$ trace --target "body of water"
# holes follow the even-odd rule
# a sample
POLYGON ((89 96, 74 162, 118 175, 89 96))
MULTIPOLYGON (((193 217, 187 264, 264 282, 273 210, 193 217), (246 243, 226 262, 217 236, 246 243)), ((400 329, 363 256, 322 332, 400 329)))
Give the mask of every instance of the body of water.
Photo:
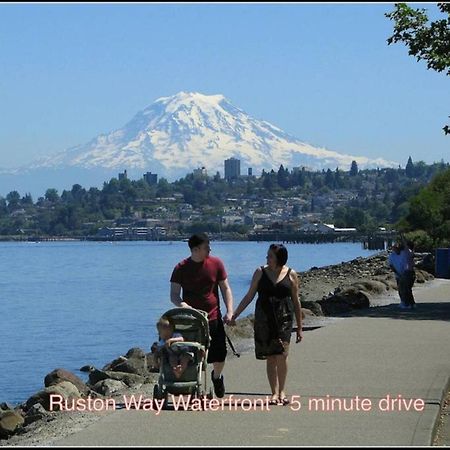
MULTIPOLYGON (((169 302, 170 276, 175 265, 191 253, 186 242, 141 242, 12 242, 0 243, 0 347, 0 402, 20 403, 42 388, 45 375, 57 367, 66 368, 80 376, 79 368, 88 363, 99 368, 133 347, 142 347, 146 352, 157 337, 155 323, 161 314, 174 306, 169 302)), ((247 291, 255 268, 266 263, 266 255, 270 243, 244 242, 212 242, 212 254, 223 260, 228 273, 236 307, 247 291)), ((286 245, 289 252, 288 265, 298 271, 348 261, 359 256, 368 256, 378 252, 365 250, 360 243, 328 243, 324 244, 298 244, 286 245)), ((254 312, 254 303, 247 308, 244 315, 254 312)))

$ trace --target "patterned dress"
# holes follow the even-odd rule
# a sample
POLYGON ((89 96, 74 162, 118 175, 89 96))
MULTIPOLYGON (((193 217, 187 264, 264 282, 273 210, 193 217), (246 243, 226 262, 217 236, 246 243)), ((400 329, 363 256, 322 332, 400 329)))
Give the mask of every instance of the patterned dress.
POLYGON ((255 344, 255 353, 257 359, 266 359, 268 356, 281 354, 284 352, 284 348, 280 341, 289 343, 291 336, 293 326, 294 310, 293 302, 291 296, 291 282, 289 277, 291 269, 289 269, 285 277, 277 283, 274 284, 267 274, 265 269, 262 267, 262 276, 258 284, 258 297, 255 309, 254 334, 255 344))

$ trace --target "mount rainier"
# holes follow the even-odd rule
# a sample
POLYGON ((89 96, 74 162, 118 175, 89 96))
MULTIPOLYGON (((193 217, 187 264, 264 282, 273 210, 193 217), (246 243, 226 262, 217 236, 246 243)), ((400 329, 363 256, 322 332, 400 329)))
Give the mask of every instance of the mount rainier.
MULTIPOLYGON (((338 153, 324 148, 317 148, 285 133, 279 128, 265 121, 255 119, 233 105, 223 95, 205 95, 198 93, 181 92, 173 96, 159 98, 147 108, 139 112, 122 128, 107 134, 100 135, 87 143, 36 161, 26 168, 18 169, 16 173, 27 173, 31 176, 46 172, 47 187, 52 187, 53 178, 65 172, 82 178, 70 180, 72 184, 78 183, 82 184, 80 180, 98 185, 126 168, 130 175, 141 177, 144 172, 149 171, 171 180, 184 176, 195 168, 205 167, 212 176, 219 170, 223 175, 224 160, 233 157, 240 159, 242 168, 252 167, 254 174, 259 175, 262 169, 269 170, 278 168, 282 164, 286 167, 305 166, 314 170, 339 168, 347 171, 354 159, 360 168, 398 167, 396 162, 338 153), (106 177, 95 182, 98 176, 106 177)), ((61 179, 69 180, 65 174, 61 179)))

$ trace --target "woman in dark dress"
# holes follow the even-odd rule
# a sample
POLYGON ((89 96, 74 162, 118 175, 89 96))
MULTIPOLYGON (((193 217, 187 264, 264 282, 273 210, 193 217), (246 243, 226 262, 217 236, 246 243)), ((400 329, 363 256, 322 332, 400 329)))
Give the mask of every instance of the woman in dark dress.
POLYGON ((267 265, 259 267, 254 273, 249 290, 234 312, 231 323, 232 324, 251 302, 258 291, 258 297, 255 309, 254 334, 256 359, 266 359, 267 374, 272 393, 270 404, 289 404, 285 391, 285 385, 288 368, 287 362, 289 346, 293 325, 294 313, 297 324, 296 343, 302 340, 302 329, 301 306, 298 295, 298 283, 297 274, 286 265, 288 255, 287 250, 283 245, 272 244, 269 248, 267 255, 267 265))

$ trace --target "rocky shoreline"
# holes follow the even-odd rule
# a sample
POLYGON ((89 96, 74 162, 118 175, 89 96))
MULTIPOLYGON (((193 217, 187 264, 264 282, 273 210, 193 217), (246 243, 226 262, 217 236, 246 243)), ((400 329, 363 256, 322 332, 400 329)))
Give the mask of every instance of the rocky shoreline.
MULTIPOLYGON (((124 395, 140 394, 152 397, 153 387, 159 377, 154 364, 153 354, 138 348, 132 348, 124 355, 120 356, 100 369, 90 366, 84 366, 79 370, 90 374, 86 383, 74 374, 60 368, 56 369, 47 375, 44 380, 44 388, 19 405, 0 404, 0 445, 45 445, 86 426, 113 411, 104 411, 98 412, 77 410, 71 411, 61 411, 59 405, 50 404, 50 395, 58 395, 69 402, 66 405, 77 399, 97 399, 114 398, 119 402, 124 395)), ((305 272, 299 272, 300 292, 303 314, 303 327, 306 331, 325 325, 336 316, 365 308, 381 305, 380 299, 395 295, 397 287, 394 276, 387 264, 387 252, 382 252, 369 258, 357 258, 348 262, 320 268, 313 268, 305 272)), ((232 340, 238 352, 248 352, 253 350, 253 314, 238 320, 236 327, 227 327, 227 333, 232 340)), ((432 274, 434 265, 430 254, 416 255, 416 283, 423 283, 434 278, 432 274)), ((233 357, 231 350, 228 357, 233 357)))

